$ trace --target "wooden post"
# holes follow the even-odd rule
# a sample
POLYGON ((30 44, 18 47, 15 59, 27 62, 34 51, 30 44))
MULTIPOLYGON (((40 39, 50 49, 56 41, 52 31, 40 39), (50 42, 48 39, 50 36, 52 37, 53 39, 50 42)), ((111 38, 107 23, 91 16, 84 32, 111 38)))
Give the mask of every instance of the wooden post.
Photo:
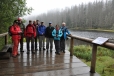
POLYGON ((5 35, 5 45, 7 45, 8 41, 8 35, 5 35))
POLYGON ((97 45, 95 44, 93 44, 92 52, 92 56, 91 65, 90 71, 91 73, 95 73, 96 60, 97 50, 97 45))
POLYGON ((71 36, 70 47, 70 56, 73 56, 73 38, 71 36))

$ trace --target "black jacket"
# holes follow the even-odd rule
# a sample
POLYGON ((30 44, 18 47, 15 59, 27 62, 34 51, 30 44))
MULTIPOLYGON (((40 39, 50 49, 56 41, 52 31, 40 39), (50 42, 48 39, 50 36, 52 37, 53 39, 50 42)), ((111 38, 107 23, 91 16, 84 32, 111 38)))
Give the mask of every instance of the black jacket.
POLYGON ((45 34, 46 37, 49 38, 53 38, 52 33, 52 32, 54 29, 54 27, 50 26, 52 27, 48 26, 46 29, 45 34))

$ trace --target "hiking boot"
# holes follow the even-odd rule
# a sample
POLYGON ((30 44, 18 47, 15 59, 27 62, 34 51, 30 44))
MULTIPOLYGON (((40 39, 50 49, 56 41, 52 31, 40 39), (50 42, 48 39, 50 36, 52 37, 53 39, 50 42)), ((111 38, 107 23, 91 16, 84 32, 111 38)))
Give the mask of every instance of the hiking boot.
POLYGON ((35 50, 36 51, 38 51, 37 47, 35 50))
POLYGON ((16 58, 16 55, 12 55, 13 58, 16 58))
POLYGON ((41 48, 39 48, 39 51, 41 51, 41 48))
POLYGON ((60 55, 59 51, 57 54, 60 55))
POLYGON ((48 48, 47 51, 48 53, 48 48))
POLYGON ((45 50, 45 48, 42 49, 45 50))
POLYGON ((65 50, 63 50, 63 53, 65 53, 65 50))
POLYGON ((50 53, 52 53, 52 50, 50 50, 50 53))
POLYGON ((35 51, 32 51, 32 54, 35 54, 35 51))
POLYGON ((54 53, 57 54, 57 52, 54 53))
POLYGON ((25 52, 22 50, 20 50, 20 52, 25 52))
POLYGON ((21 54, 17 53, 17 57, 18 56, 21 54))
POLYGON ((29 50, 28 52, 27 50, 27 54, 30 54, 29 50))

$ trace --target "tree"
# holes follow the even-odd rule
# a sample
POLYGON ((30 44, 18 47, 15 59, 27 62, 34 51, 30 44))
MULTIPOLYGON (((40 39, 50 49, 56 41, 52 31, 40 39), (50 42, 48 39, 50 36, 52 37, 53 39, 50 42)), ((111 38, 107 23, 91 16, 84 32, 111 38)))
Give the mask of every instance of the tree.
POLYGON ((26 5, 26 0, 0 0, 0 20, 1 24, 0 22, 1 29, 0 27, 0 33, 6 32, 10 24, 11 26, 14 20, 14 19, 18 19, 16 18, 24 15, 29 14, 30 14, 30 12, 34 9, 30 8, 27 8, 26 5))

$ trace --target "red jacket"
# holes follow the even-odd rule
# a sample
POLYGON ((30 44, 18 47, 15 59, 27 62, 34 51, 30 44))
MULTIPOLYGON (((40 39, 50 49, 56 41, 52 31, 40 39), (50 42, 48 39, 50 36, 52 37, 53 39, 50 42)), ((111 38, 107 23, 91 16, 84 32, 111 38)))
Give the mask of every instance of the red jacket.
POLYGON ((26 26, 26 28, 24 32, 25 37, 36 37, 36 30, 34 26, 35 25, 29 24, 26 26))
POLYGON ((10 31, 12 34, 12 40, 21 39, 21 34, 20 36, 19 31, 21 31, 20 27, 17 25, 12 25, 10 29, 10 31))

